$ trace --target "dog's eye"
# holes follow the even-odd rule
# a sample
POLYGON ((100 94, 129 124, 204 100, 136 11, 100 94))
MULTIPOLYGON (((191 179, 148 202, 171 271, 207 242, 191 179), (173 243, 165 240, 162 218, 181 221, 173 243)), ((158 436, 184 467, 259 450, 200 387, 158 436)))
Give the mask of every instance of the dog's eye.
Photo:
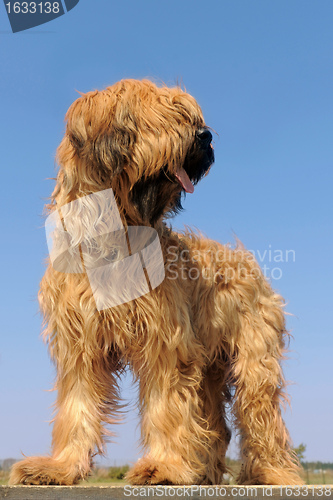
POLYGON ((199 129, 197 132, 197 136, 200 141, 205 145, 209 145, 213 138, 211 132, 206 128, 202 128, 204 129, 199 129))

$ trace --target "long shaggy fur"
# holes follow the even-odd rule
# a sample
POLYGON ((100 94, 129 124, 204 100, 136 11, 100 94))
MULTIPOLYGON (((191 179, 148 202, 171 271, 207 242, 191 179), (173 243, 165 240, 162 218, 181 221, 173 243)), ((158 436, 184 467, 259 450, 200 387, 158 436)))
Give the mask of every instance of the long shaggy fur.
MULTIPOLYGON (((129 472, 127 479, 131 484, 221 484, 226 471, 225 456, 230 437, 225 415, 225 405, 231 403, 241 439, 242 470, 238 482, 242 484, 301 484, 297 466, 290 447, 290 439, 281 416, 280 406, 285 397, 285 383, 280 366, 287 336, 283 311, 283 300, 271 288, 251 254, 239 246, 235 250, 188 231, 183 234, 174 233, 165 223, 165 219, 181 209, 180 196, 185 187, 179 181, 179 169, 195 184, 206 174, 213 161, 211 138, 198 105, 190 95, 178 88, 159 87, 148 81, 124 80, 102 91, 95 91, 82 95, 70 108, 66 116, 66 132, 58 150, 59 173, 48 211, 52 212, 78 198, 112 188, 124 226, 151 226, 157 230, 163 252, 166 276, 162 284, 144 296, 113 308, 97 311, 86 274, 68 274, 57 271, 49 264, 41 283, 39 298, 45 326, 44 336, 57 369, 57 410, 53 430, 52 456, 46 457, 30 457, 14 465, 11 477, 11 484, 75 484, 89 474, 94 453, 103 451, 106 434, 105 425, 117 421, 118 393, 117 376, 128 364, 139 381, 142 441, 146 453, 129 472)), ((76 245, 82 244, 82 236, 76 227, 74 211, 71 232, 76 245)))

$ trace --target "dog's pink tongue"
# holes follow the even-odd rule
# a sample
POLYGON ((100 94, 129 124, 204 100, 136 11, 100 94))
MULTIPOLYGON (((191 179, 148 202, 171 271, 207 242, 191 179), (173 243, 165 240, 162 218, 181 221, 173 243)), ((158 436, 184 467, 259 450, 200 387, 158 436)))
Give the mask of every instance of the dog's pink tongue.
POLYGON ((180 167, 181 168, 178 168, 175 175, 179 182, 183 188, 187 193, 193 193, 194 191, 194 187, 189 177, 184 168, 180 167))

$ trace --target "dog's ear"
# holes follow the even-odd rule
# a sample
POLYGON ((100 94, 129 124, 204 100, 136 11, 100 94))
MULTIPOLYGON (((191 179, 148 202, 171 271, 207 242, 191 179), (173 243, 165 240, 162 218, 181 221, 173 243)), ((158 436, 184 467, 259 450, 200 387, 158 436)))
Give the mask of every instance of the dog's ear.
POLYGON ((111 177, 121 172, 124 166, 127 157, 129 153, 129 144, 131 141, 126 133, 126 130, 120 130, 116 123, 114 123, 114 108, 115 102, 102 92, 94 91, 83 95, 72 104, 66 115, 67 126, 66 129, 66 135, 76 155, 87 163, 99 168, 111 177))
POLYGON ((83 95, 73 103, 68 110, 65 119, 67 123, 66 130, 66 134, 75 151, 80 157, 80 153, 86 142, 88 137, 88 133, 86 123, 87 118, 86 113, 87 109, 86 97, 83 95))

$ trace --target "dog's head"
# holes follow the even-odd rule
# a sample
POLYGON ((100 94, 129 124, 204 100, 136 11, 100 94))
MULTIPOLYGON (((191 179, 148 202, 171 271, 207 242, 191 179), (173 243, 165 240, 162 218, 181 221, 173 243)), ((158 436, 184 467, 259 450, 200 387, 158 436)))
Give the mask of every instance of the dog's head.
POLYGON ((154 225, 161 217, 174 212, 181 208, 181 193, 186 192, 193 192, 194 186, 208 171, 214 160, 214 152, 211 144, 212 136, 204 121, 201 110, 194 98, 179 88, 158 87, 150 81, 123 80, 101 91, 95 91, 84 94, 70 107, 66 116, 67 125, 65 135, 58 149, 58 161, 60 168, 53 200, 60 206, 82 196, 106 189, 112 188, 123 216, 127 223, 137 225, 154 225))

